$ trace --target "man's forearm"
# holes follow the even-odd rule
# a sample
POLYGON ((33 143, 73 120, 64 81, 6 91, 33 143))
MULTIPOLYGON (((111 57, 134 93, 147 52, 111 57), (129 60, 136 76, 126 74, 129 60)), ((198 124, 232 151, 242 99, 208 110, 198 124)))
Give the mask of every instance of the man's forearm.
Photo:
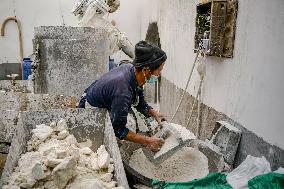
POLYGON ((163 139, 162 139, 155 137, 150 137, 142 135, 137 134, 131 131, 130 130, 125 138, 126 140, 137 143, 147 146, 148 148, 154 152, 156 152, 160 149, 164 142, 163 139))
POLYGON ((129 131, 125 138, 125 140, 126 140, 137 143, 145 145, 148 145, 149 143, 149 137, 147 136, 142 135, 134 133, 135 132, 129 131))
POLYGON ((155 109, 152 108, 148 110, 148 115, 152 117, 156 117, 158 113, 155 109))
POLYGON ((148 111, 148 115, 154 117, 158 123, 163 122, 161 121, 166 121, 166 117, 162 114, 161 114, 157 111, 154 109, 149 109, 148 111))

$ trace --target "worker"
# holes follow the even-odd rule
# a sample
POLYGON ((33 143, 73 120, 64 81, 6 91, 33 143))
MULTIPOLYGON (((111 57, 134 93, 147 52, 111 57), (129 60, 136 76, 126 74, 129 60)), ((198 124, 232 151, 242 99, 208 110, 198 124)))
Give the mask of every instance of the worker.
POLYGON ((144 41, 141 41, 135 45, 135 58, 131 64, 131 62, 125 63, 103 75, 89 86, 86 90, 79 103, 79 108, 85 108, 85 102, 87 101, 92 107, 105 108, 110 112, 111 121, 116 137, 144 145, 154 152, 159 151, 164 141, 161 139, 154 136, 150 137, 143 135, 137 134, 126 128, 127 118, 128 113, 132 105, 141 113, 146 116, 155 118, 157 122, 165 121, 165 117, 146 103, 144 99, 143 86, 146 82, 151 83, 155 83, 160 75, 165 63, 167 57, 165 52, 159 48, 144 41))

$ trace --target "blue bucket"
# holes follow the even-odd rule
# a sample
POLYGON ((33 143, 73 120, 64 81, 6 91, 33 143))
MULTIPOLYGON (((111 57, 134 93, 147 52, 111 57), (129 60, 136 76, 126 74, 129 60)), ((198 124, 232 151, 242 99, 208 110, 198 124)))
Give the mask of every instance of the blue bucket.
POLYGON ((31 68, 32 70, 32 66, 31 64, 32 62, 30 58, 24 58, 23 61, 23 80, 27 80, 29 75, 31 75, 32 71, 31 68))

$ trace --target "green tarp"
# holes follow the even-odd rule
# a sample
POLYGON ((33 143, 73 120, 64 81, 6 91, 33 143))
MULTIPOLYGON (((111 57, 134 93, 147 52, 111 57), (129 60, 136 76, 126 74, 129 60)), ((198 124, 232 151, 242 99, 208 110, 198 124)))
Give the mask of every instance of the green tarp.
POLYGON ((267 173, 269 174, 265 174, 257 176, 252 179, 248 181, 248 185, 249 189, 284 189, 284 174, 274 173, 267 173))
POLYGON ((222 173, 210 173, 205 177, 200 179, 196 179, 192 181, 188 182, 162 182, 158 180, 154 179, 152 183, 152 185, 153 189, 232 189, 232 187, 228 184, 226 179, 226 175, 222 173))
MULTIPOLYGON (((152 181, 152 185, 153 189, 232 189, 231 185, 228 182, 227 184, 226 175, 222 173, 210 173, 205 177, 188 182, 165 182, 155 179, 152 181)), ((274 173, 269 173, 267 174, 259 175, 248 181, 248 188, 251 189, 284 189, 284 174, 274 173)))

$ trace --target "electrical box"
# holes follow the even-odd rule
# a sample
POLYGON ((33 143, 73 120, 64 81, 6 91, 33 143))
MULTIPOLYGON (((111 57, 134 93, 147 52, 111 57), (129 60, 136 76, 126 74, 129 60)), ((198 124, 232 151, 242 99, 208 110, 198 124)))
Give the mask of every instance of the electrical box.
POLYGON ((196 25, 195 42, 195 50, 201 47, 205 50, 207 55, 220 57, 233 58, 233 53, 234 43, 236 22, 237 14, 237 0, 207 0, 202 3, 197 5, 196 25))

